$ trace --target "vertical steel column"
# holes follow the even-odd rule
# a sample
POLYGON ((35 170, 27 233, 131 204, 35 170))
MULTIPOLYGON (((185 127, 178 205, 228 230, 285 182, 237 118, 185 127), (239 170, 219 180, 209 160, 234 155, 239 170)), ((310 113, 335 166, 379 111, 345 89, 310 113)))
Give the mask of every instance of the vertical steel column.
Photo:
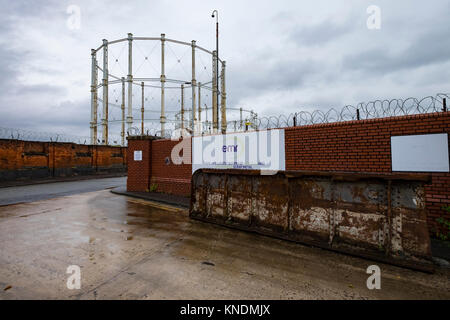
POLYGON ((221 96, 221 128, 222 134, 225 134, 227 130, 226 109, 226 97, 225 74, 225 70, 226 62, 224 61, 222 62, 221 81, 221 88, 220 92, 221 96))
POLYGON ((142 99, 141 114, 141 135, 144 135, 144 82, 141 82, 142 99))
POLYGON ((121 142, 122 146, 125 146, 125 78, 123 77, 121 78, 122 90, 122 94, 121 109, 122 113, 121 132, 121 142))
POLYGON ((192 78, 191 82, 192 94, 192 110, 191 123, 191 127, 194 133, 197 118, 196 111, 196 87, 195 66, 195 55, 196 41, 192 39, 192 78))
POLYGON ((99 78, 98 71, 98 61, 96 58, 95 63, 96 67, 95 74, 95 82, 96 86, 95 93, 95 105, 94 103, 95 110, 94 119, 95 127, 94 134, 95 144, 98 144, 98 100, 98 82, 99 84, 98 76, 99 78))
POLYGON ((198 85, 198 120, 201 124, 201 114, 202 110, 201 105, 201 82, 199 82, 198 85))
POLYGON ((97 68, 96 51, 93 49, 91 49, 92 68, 91 71, 91 121, 90 125, 91 144, 93 145, 97 144, 97 102, 97 68))
POLYGON ((102 81, 103 89, 102 87, 103 93, 103 106, 102 125, 103 129, 102 136, 102 140, 103 144, 108 145, 108 41, 105 39, 103 39, 103 77, 102 81))
POLYGON ((213 51, 212 61, 213 67, 213 73, 212 77, 213 89, 212 99, 213 119, 213 131, 216 132, 218 131, 218 100, 217 93, 218 89, 217 78, 217 71, 218 73, 216 61, 217 63, 217 52, 213 51))
POLYGON ((243 110, 241 106, 240 111, 240 129, 244 128, 243 127, 243 110))
POLYGON ((161 83, 161 114, 160 118, 161 132, 161 137, 165 137, 165 124, 166 120, 165 113, 165 98, 164 94, 165 84, 165 68, 164 59, 165 53, 164 55, 165 39, 165 34, 161 34, 161 75, 160 79, 161 83))
POLYGON ((181 129, 184 129, 184 84, 181 84, 181 129))
POLYGON ((132 83, 133 79, 132 70, 132 47, 133 35, 132 33, 128 33, 128 73, 127 77, 128 87, 128 102, 127 129, 129 134, 133 124, 132 103, 132 88, 133 84, 132 83))

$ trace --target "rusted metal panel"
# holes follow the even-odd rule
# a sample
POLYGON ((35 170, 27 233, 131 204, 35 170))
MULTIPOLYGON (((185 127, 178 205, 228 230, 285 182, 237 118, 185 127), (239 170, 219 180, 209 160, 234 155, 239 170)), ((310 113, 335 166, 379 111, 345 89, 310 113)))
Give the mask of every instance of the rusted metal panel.
POLYGON ((426 219, 424 184, 430 180, 428 175, 397 174, 389 175, 313 172, 279 172, 274 175, 261 175, 260 171, 203 169, 196 171, 193 177, 190 214, 192 218, 247 230, 322 247, 425 271, 432 271, 430 243, 426 219))

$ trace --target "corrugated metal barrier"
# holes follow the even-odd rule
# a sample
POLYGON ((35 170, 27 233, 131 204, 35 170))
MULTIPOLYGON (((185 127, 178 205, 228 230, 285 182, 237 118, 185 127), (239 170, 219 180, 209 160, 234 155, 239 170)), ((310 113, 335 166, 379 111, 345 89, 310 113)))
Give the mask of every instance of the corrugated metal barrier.
POLYGON ((258 171, 229 169, 225 170, 201 169, 193 174, 190 214, 192 218, 214 223, 334 250, 428 272, 432 272, 430 241, 426 219, 424 184, 430 180, 429 175, 409 174, 382 175, 366 174, 318 172, 295 172, 281 171, 273 175, 266 175, 258 171))

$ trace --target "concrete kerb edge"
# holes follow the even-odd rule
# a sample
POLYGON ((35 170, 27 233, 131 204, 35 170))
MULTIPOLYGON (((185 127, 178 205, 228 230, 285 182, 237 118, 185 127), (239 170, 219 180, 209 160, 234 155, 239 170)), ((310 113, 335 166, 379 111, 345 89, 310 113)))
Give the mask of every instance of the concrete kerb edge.
POLYGON ((147 197, 137 194, 131 192, 116 190, 120 188, 114 188, 110 190, 111 193, 119 195, 132 197, 149 201, 162 204, 173 207, 173 208, 185 210, 189 210, 189 206, 185 206, 181 204, 173 203, 175 202, 166 201, 162 200, 150 199, 147 197))

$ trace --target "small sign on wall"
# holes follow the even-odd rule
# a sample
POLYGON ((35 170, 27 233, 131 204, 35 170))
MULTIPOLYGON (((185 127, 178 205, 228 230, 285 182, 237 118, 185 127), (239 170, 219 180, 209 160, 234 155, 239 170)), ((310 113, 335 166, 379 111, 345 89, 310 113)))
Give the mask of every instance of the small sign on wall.
POLYGON ((134 153, 134 161, 142 161, 142 150, 135 150, 134 153))
POLYGON ((413 135, 407 136, 391 136, 392 171, 425 172, 449 172, 448 133, 442 134, 413 135))

